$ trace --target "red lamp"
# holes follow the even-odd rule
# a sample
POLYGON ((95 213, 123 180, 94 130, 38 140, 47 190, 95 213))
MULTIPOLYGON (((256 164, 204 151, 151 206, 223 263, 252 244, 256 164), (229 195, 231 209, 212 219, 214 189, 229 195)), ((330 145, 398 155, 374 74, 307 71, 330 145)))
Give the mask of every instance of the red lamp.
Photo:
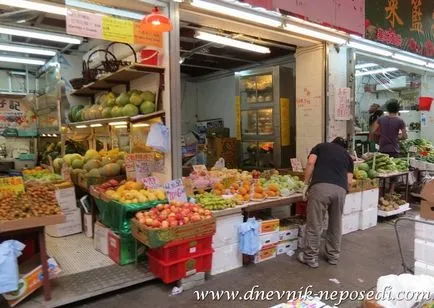
POLYGON ((143 30, 158 32, 168 32, 172 30, 173 26, 169 18, 161 14, 161 13, 158 7, 154 7, 154 8, 151 13, 152 14, 147 15, 140 23, 140 28, 143 30))

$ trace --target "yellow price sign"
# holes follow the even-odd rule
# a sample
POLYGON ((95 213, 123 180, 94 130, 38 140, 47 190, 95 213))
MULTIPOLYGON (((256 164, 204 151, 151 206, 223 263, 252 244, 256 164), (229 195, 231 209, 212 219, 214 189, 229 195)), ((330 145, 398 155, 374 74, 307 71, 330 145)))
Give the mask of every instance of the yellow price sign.
POLYGON ((121 42, 133 44, 134 42, 134 24, 132 21, 115 18, 108 16, 104 16, 102 20, 102 27, 103 39, 110 41, 121 42))

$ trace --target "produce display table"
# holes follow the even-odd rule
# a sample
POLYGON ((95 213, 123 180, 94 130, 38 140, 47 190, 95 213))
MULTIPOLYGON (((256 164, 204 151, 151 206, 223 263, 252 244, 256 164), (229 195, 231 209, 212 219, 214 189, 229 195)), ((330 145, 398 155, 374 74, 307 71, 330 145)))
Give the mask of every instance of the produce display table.
POLYGON ((405 177, 406 188, 405 191, 405 201, 408 201, 409 189, 409 171, 404 171, 406 172, 397 172, 385 174, 380 174, 376 177, 379 179, 380 183, 380 187, 381 191, 380 196, 384 196, 384 192, 386 181, 386 180, 390 178, 401 177, 405 177))
POLYGON ((6 240, 11 239, 19 235, 25 235, 36 236, 38 237, 39 251, 40 257, 44 278, 43 283, 45 300, 48 301, 51 299, 51 291, 50 280, 48 279, 49 275, 47 259, 48 259, 45 240, 45 226, 58 224, 65 222, 65 216, 62 214, 58 215, 41 217, 35 217, 17 220, 2 222, 0 222, 0 242, 6 240))
POLYGON ((251 212, 265 209, 269 209, 286 205, 303 201, 303 197, 302 194, 298 193, 296 194, 291 195, 288 197, 283 197, 275 199, 266 199, 262 201, 256 202, 250 202, 245 204, 241 206, 243 210, 243 211, 248 213, 251 212))

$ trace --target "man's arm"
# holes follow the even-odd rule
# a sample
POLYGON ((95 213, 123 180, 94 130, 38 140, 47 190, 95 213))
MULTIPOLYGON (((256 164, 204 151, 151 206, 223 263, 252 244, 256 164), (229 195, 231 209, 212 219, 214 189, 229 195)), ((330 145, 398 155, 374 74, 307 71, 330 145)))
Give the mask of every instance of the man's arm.
POLYGON ((353 173, 347 173, 347 178, 349 186, 352 182, 353 178, 353 173))
POLYGON ((317 159, 317 155, 311 153, 308 158, 308 159, 305 171, 305 178, 304 182, 307 186, 308 185, 312 177, 313 172, 317 159))
POLYGON ((402 124, 400 130, 401 130, 401 134, 399 135, 399 139, 404 140, 408 139, 408 136, 406 126, 404 121, 402 121, 402 124))

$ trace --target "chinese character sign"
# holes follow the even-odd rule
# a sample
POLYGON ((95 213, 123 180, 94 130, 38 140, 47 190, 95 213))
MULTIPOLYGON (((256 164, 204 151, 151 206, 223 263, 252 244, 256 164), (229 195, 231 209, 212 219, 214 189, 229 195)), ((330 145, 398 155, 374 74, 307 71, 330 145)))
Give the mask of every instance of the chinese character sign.
POLYGON ((36 131, 36 115, 32 109, 27 102, 19 99, 9 98, 0 97, 0 135, 7 128, 11 128, 16 129, 20 131, 29 130, 36 131))
POLYGON ((170 181, 163 185, 163 187, 165 191, 169 202, 174 201, 178 201, 187 202, 187 198, 184 187, 182 179, 178 179, 170 181))
POLYGON ((336 88, 335 103, 335 114, 334 116, 335 120, 349 120, 352 118, 351 111, 351 103, 350 99, 351 97, 351 92, 350 88, 338 88, 337 90, 336 88))
POLYGON ((365 37, 369 39, 374 40, 411 52, 428 57, 434 58, 434 0, 368 0, 366 4, 365 37))

